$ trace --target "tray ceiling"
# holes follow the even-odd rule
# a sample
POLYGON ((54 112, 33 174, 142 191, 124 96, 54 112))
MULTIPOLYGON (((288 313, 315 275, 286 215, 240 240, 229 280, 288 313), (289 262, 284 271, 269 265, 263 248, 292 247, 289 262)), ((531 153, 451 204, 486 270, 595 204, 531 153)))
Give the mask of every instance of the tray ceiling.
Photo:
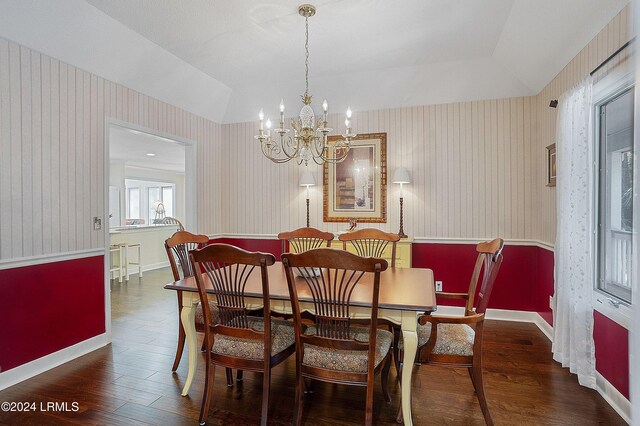
MULTIPOLYGON (((373 109, 537 94, 626 4, 627 0, 448 0, 316 0, 317 14, 310 19, 310 90, 317 104, 326 96, 334 113, 349 105, 355 110, 373 109)), ((287 105, 299 108, 299 95, 304 89, 304 19, 297 14, 298 3, 287 0, 256 1, 166 0, 93 0, 64 2, 76 6, 74 16, 67 16, 72 9, 52 6, 46 1, 25 0, 11 5, 18 18, 41 14, 45 25, 57 22, 73 23, 74 19, 91 20, 93 25, 73 26, 65 32, 77 38, 71 46, 67 43, 64 60, 74 64, 74 49, 87 55, 83 38, 107 44, 109 35, 117 32, 120 43, 130 39, 121 49, 144 49, 145 55, 154 58, 169 54, 165 61, 177 60, 199 77, 190 83, 201 87, 182 88, 176 64, 161 71, 162 61, 134 63, 136 75, 119 82, 170 102, 218 122, 251 121, 261 106, 275 110, 281 96, 287 105), (160 78, 177 80, 175 93, 153 80, 160 78)), ((54 56, 56 37, 38 38, 12 24, 0 34, 54 56)), ((101 72, 99 63, 84 68, 110 79, 109 72, 101 72)), ((38 32, 37 19, 23 24, 38 32)), ((17 17, 4 15, 8 24, 17 17)), ((113 61, 119 60, 117 51, 112 53, 113 61)))

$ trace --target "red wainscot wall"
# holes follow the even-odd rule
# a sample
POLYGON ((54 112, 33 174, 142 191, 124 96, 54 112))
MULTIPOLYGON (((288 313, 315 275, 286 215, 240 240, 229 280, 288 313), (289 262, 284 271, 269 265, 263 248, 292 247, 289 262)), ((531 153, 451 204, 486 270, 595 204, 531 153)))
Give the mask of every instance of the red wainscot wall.
POLYGON ((277 260, 281 260, 282 249, 281 240, 263 239, 231 238, 216 238, 210 240, 210 243, 221 243, 233 245, 252 252, 261 252, 273 254, 277 260))
POLYGON ((597 311, 594 311, 594 332, 593 330, 595 348, 596 370, 624 396, 629 400, 629 335, 628 330, 597 311))
MULTIPOLYGON (((553 293, 553 252, 534 246, 506 245, 503 250, 504 260, 494 286, 489 307, 499 309, 538 312, 550 323, 552 315, 549 305, 549 298, 553 293), (548 260, 549 256, 551 260, 551 274, 548 273, 548 260), (545 269, 541 270, 542 265, 545 269)), ((467 292, 477 256, 474 244, 448 244, 414 243, 412 251, 412 266, 433 269, 435 280, 443 281, 443 292, 467 292)), ((459 301, 443 299, 439 303, 463 306, 459 301)))
POLYGON ((0 270, 0 341, 0 371, 5 371, 99 335, 105 333, 104 266, 104 256, 95 256, 79 259, 0 270))
POLYGON ((538 285, 537 297, 539 298, 538 305, 540 309, 538 312, 550 325, 553 325, 553 313, 550 307, 549 301, 549 297, 554 294, 554 251, 538 247, 537 256, 537 267, 538 275, 537 279, 538 285))
MULTIPOLYGON (((549 298, 553 293, 553 252, 534 246, 526 246, 506 245, 503 251, 504 261, 493 292, 490 307, 492 308, 538 312, 551 324, 552 316, 549 304, 549 298)), ((474 244, 450 244, 414 243, 412 250, 413 267, 432 268, 436 280, 443 281, 444 291, 457 292, 466 292, 477 255, 474 244)), ((259 251, 271 253, 280 259, 282 250, 280 241, 271 239, 217 238, 209 242, 231 244, 250 251, 259 251)))

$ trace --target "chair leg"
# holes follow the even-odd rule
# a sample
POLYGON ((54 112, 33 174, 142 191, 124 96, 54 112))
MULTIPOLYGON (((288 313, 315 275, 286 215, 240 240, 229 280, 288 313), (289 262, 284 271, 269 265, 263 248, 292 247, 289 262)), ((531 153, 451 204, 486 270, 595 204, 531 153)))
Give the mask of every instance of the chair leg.
POLYGON ((394 348, 394 358, 395 366, 397 374, 396 380, 397 380, 399 384, 401 381, 401 375, 403 363, 402 361, 403 357, 403 350, 402 352, 398 347, 394 348))
POLYGON ((472 374, 474 385, 479 403, 487 426, 493 426, 493 420, 487 403, 486 398, 484 391, 482 368, 481 355, 478 355, 473 361, 472 374))
MULTIPOLYGON (((402 358, 398 358, 397 361, 398 361, 396 365, 397 373, 397 381, 400 385, 401 383, 401 378, 402 374, 403 364, 401 361, 402 358)), ((403 423, 402 402, 401 400, 399 405, 398 412, 396 417, 396 421, 399 425, 403 423)), ((399 356, 402 356, 402 352, 399 352, 399 356)))
POLYGON ((202 351, 200 352, 205 352, 206 350, 205 346, 205 342, 203 341, 202 345, 200 350, 202 351))
POLYGON ((172 371, 175 372, 179 365, 183 352, 185 341, 186 335, 183 327, 181 323, 179 323, 178 338, 176 353, 174 361, 172 368, 172 371))
POLYGON ((304 380, 299 371, 297 371, 296 387, 295 392, 294 410, 293 419, 293 425, 298 426, 302 424, 302 413, 303 397, 304 393, 303 388, 305 384, 304 380))
POLYGON ((267 367, 264 372, 263 377, 263 388, 262 407, 261 422, 261 426, 267 426, 268 415, 269 401, 270 390, 271 368, 267 367))
POLYGON ((393 327, 393 339, 394 339, 392 351, 393 351, 393 359, 397 374, 397 378, 400 379, 401 359, 401 354, 399 348, 399 342, 401 334, 401 327, 393 327))
POLYGON ((381 372, 381 382, 383 394, 386 402, 389 403, 391 402, 391 399, 389 391, 389 382, 388 378, 391 364, 392 360, 392 355, 388 353, 386 362, 381 372))
POLYGON ((469 375, 472 382, 474 388, 474 392, 476 392, 477 394, 476 384, 472 367, 469 367, 468 370, 469 375))
POLYGON ((225 369, 226 371, 227 387, 233 387, 233 371, 231 368, 227 368, 225 369))
POLYGON ((373 423, 373 381, 371 377, 368 381, 366 389, 366 397, 365 426, 371 426, 373 423))
POLYGON ((402 405, 402 401, 401 401, 399 406, 396 418, 396 423, 401 424, 403 423, 403 418, 402 405))
POLYGON ((204 425, 206 422, 208 416, 209 408, 212 396, 213 385, 215 377, 215 366, 212 366, 209 355, 206 358, 206 368, 205 385, 202 403, 200 412, 199 421, 199 425, 204 425))
POLYGON ((143 273, 141 259, 141 246, 138 246, 138 266, 139 278, 141 278, 143 277, 143 273))
MULTIPOLYGON (((401 424, 404 422, 402 408, 402 401, 401 401, 399 406, 398 411, 396 418, 396 423, 401 424)), ((398 383, 401 384, 401 379, 403 367, 403 363, 399 361, 398 379, 398 383)), ((403 356, 402 352, 400 352, 400 356, 403 356)), ((414 364, 414 369, 417 365, 418 364, 414 364)))
MULTIPOLYGON (((176 371, 180 362, 183 352, 186 335, 186 333, 182 323, 179 318, 178 323, 178 342, 176 352, 176 354, 172 368, 172 371, 176 371)), ((180 313, 182 308, 182 291, 176 292, 177 298, 178 309, 178 313, 180 313)))
POLYGON ((243 370, 237 370, 237 377, 236 381, 238 382, 242 382, 243 380, 243 370))
POLYGON ((307 380, 309 381, 303 380, 304 386, 304 394, 310 394, 314 393, 314 384, 315 382, 311 379, 307 380))

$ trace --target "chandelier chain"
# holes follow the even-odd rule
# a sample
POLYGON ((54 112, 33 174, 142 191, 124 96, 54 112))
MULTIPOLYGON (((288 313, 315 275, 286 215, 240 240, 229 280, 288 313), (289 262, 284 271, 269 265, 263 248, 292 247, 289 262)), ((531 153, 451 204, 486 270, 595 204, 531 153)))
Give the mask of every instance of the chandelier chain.
POLYGON ((305 95, 309 94, 308 93, 308 80, 309 58, 309 48, 308 21, 308 17, 305 17, 305 86, 306 84, 305 95))
POLYGON ((323 114, 322 119, 316 119, 311 105, 312 101, 309 91, 309 27, 308 18, 315 15, 315 6, 308 4, 303 4, 298 9, 298 13, 305 18, 305 91, 302 100, 303 106, 297 119, 291 119, 292 136, 288 134, 291 130, 285 128, 284 101, 280 102, 280 119, 279 126, 273 130, 277 133, 272 137, 271 130, 271 121, 267 119, 265 131, 264 124, 264 113, 261 109, 259 114, 260 124, 259 133, 253 137, 258 140, 263 154, 272 161, 276 163, 284 163, 296 158, 298 163, 308 165, 310 160, 317 164, 330 163, 338 163, 345 160, 350 149, 350 143, 358 135, 353 133, 350 125, 351 109, 347 109, 346 132, 341 137, 329 141, 328 134, 333 130, 327 126, 327 115, 328 105, 325 99, 323 103, 323 114))

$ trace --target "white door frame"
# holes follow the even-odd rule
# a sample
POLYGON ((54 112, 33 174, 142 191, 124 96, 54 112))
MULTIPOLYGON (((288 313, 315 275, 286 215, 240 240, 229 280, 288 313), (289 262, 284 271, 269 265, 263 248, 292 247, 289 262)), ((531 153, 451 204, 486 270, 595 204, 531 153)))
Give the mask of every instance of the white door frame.
POLYGON ((104 200, 103 227, 105 245, 104 250, 105 302, 105 329, 108 341, 111 342, 111 311, 110 288, 110 267, 111 261, 109 247, 109 226, 108 222, 109 208, 110 156, 110 131, 112 127, 117 126, 168 139, 177 142, 185 147, 185 178, 184 182, 185 190, 185 228, 197 234, 198 230, 197 213, 198 208, 197 197, 197 145, 195 141, 178 136, 106 116, 104 130, 104 172, 103 195, 104 200))

